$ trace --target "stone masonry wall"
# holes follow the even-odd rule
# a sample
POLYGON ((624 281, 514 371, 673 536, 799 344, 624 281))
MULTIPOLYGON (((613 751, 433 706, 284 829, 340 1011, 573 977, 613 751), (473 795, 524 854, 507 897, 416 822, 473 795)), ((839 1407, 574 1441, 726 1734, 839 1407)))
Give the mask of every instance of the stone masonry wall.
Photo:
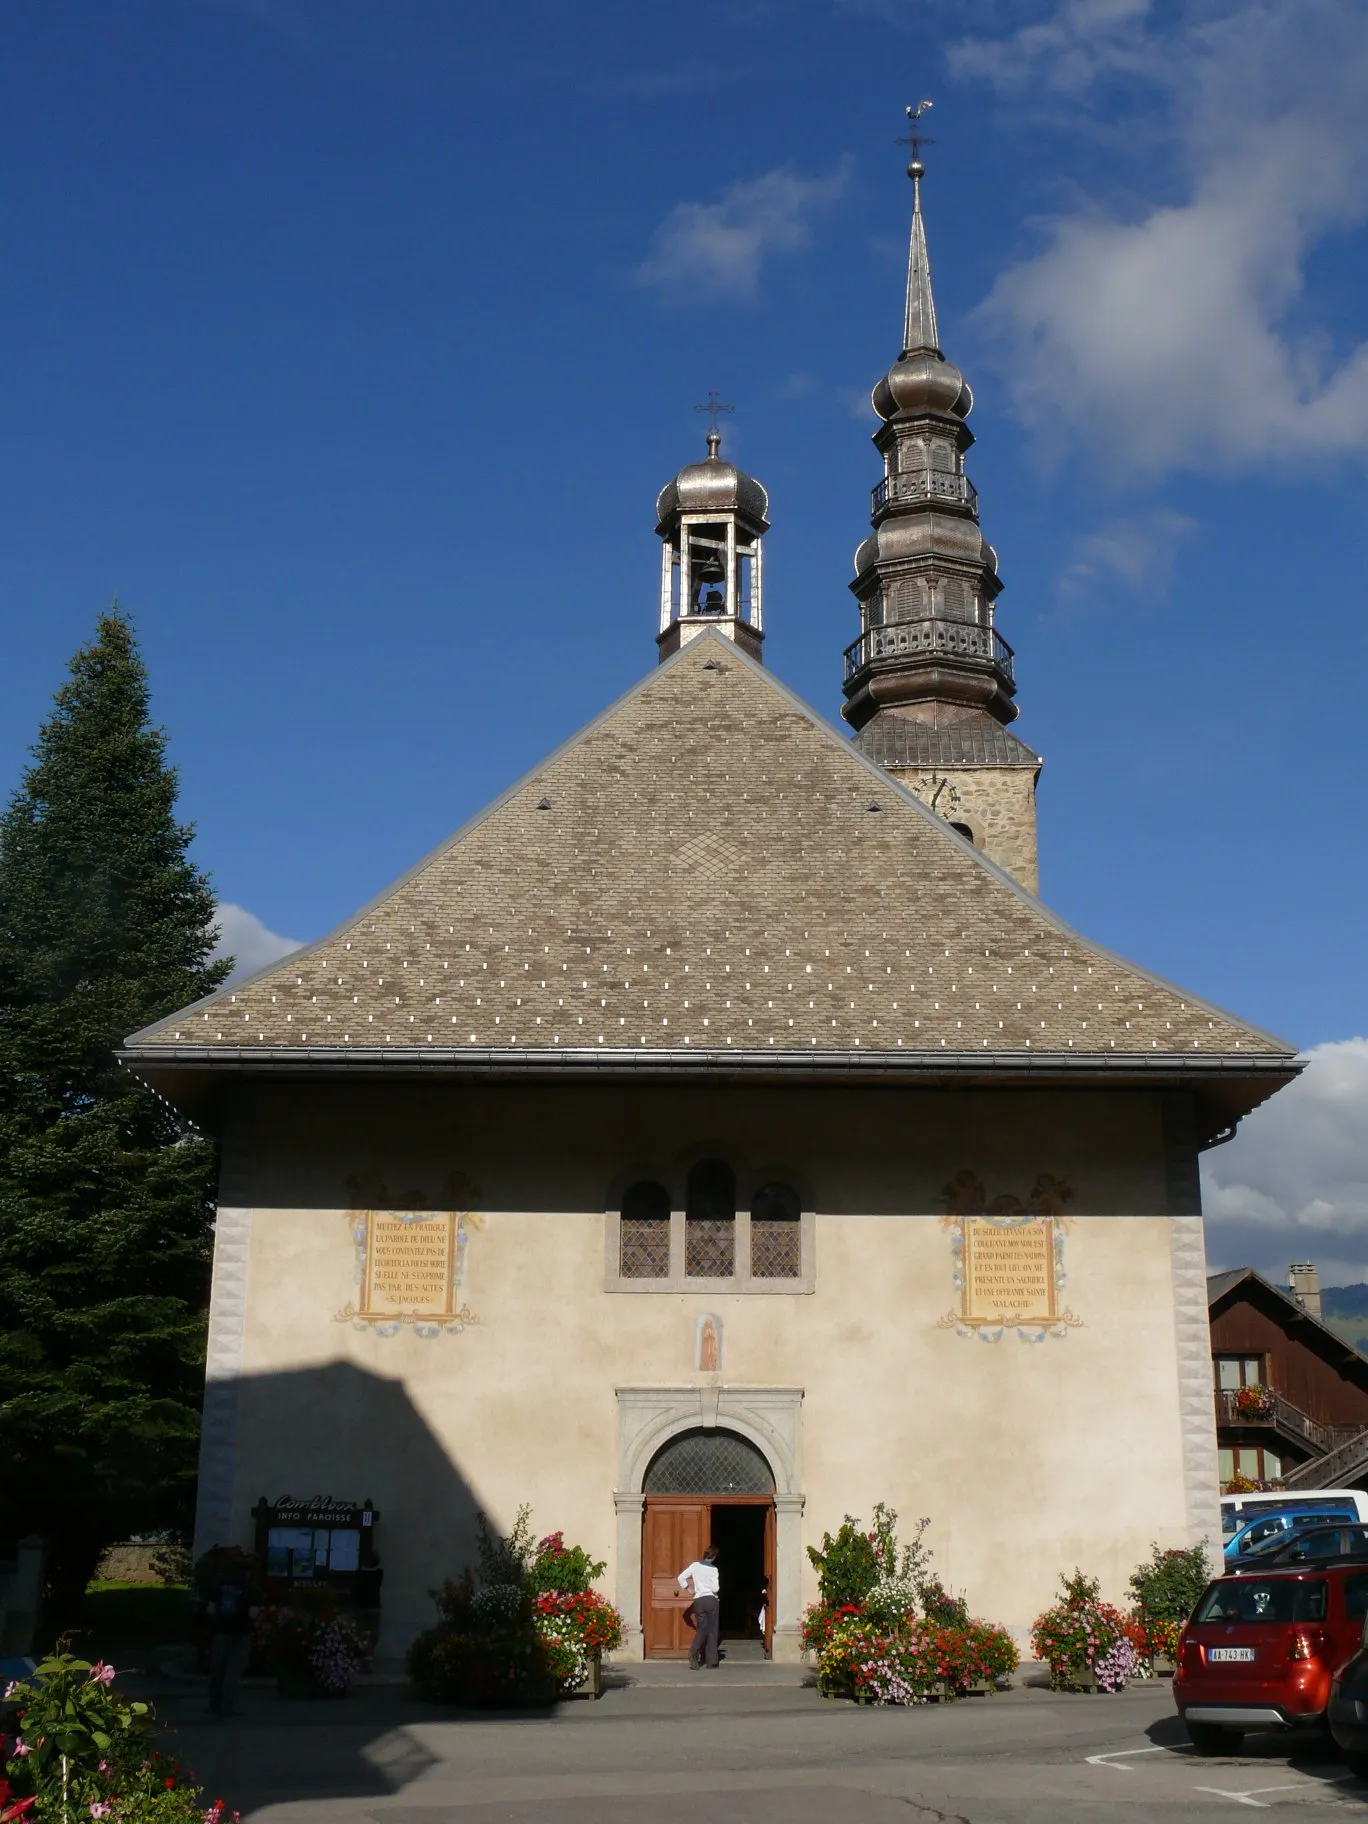
POLYGON ((887 771, 950 822, 968 825, 976 846, 1035 895, 1039 892, 1036 815, 1036 775, 1027 767, 942 768, 934 772, 888 767, 887 771))

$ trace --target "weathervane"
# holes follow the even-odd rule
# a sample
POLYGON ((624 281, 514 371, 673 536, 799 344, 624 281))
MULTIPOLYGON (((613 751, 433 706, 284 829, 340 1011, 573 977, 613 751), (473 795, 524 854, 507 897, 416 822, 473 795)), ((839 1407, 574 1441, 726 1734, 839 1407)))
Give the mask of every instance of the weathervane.
POLYGON ((899 139, 894 143, 911 146, 912 156, 908 169, 908 175, 917 178, 924 174, 920 153, 922 145, 936 143, 930 137, 917 131, 917 126, 924 114, 935 105, 930 99, 922 99, 915 107, 908 105, 905 110, 912 129, 909 136, 899 139))
POLYGON ((722 402, 716 389, 709 389, 706 403, 696 404, 693 410, 710 414, 711 423, 707 438, 710 456, 715 457, 721 441, 721 434, 716 420, 720 414, 733 412, 735 408, 733 404, 722 402))

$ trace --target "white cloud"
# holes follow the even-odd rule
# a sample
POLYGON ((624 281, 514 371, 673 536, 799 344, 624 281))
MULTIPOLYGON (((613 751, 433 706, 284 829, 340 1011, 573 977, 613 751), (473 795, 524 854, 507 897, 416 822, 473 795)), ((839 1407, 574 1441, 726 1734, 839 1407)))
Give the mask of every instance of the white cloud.
POLYGON ((1208 1257, 1211 1270, 1250 1264, 1278 1283, 1286 1283, 1286 1269, 1293 1261, 1310 1260, 1320 1265, 1323 1285, 1368 1280, 1368 1038, 1355 1038, 1314 1048, 1300 1078, 1243 1121, 1234 1141, 1202 1156, 1208 1257))
POLYGON ((1142 472, 1304 462, 1307 456, 1368 452, 1368 340, 1333 353, 1328 333, 1293 328, 1310 254, 1328 238, 1368 219, 1368 10, 1357 0, 1188 1, 1174 26, 1134 0, 1068 0, 1047 20, 1001 38, 964 40, 950 53, 955 69, 1059 112, 1126 95, 1115 116, 1143 151, 1142 191, 1153 193, 1177 181, 1178 199, 1126 211, 1095 197, 1049 223, 1045 249, 1002 273, 981 310, 1001 346, 1017 411, 1046 437, 1096 443, 1118 466, 1142 472))
POLYGON ((949 47, 949 64, 957 76, 986 79, 1002 90, 1021 90, 1028 85, 1045 87, 1059 94, 1084 94, 1103 75, 1119 70, 1146 70, 1151 57, 1143 28, 1151 12, 1150 0, 1067 0, 1051 18, 1026 25, 1002 39, 965 39, 949 47))
POLYGON ((1078 539, 1058 583, 1060 597, 1075 603, 1113 596, 1120 590, 1128 594, 1162 595, 1167 589, 1180 546, 1198 529, 1198 522, 1167 507, 1154 507, 1140 514, 1117 518, 1078 539))
POLYGON ((802 178, 783 167, 731 186, 716 203, 677 203, 654 233, 651 253, 636 271, 637 282, 657 289, 674 301, 684 302, 720 297, 750 300, 757 297, 763 264, 773 254, 798 251, 810 244, 813 219, 835 202, 846 186, 849 164, 845 160, 827 177, 802 178))
POLYGON ((238 905, 221 901, 217 908, 218 939, 213 954, 215 958, 228 955, 235 959, 235 966, 228 982, 237 982, 299 947, 299 941, 285 937, 270 930, 254 915, 238 905))

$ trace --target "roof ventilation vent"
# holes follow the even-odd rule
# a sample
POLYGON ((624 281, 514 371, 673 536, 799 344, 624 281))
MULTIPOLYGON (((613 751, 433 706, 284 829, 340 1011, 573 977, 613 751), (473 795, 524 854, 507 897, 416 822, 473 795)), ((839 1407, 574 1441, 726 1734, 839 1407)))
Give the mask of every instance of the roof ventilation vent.
POLYGON ((867 811, 871 813, 880 813, 885 809, 879 802, 870 802, 867 807, 867 811))
POLYGON ((702 668, 704 671, 720 671, 722 668, 716 660, 710 658, 706 660, 702 668))
POLYGON ((539 811, 547 811, 551 808, 550 799, 543 797, 535 808, 539 811))

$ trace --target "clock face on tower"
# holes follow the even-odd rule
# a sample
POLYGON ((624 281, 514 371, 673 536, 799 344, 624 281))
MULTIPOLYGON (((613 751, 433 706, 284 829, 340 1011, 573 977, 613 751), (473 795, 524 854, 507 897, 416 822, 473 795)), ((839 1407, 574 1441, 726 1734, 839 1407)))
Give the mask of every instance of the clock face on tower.
POLYGON ((913 788, 927 805, 948 821, 963 808, 962 796, 949 777, 934 772, 920 775, 916 780, 913 788))

